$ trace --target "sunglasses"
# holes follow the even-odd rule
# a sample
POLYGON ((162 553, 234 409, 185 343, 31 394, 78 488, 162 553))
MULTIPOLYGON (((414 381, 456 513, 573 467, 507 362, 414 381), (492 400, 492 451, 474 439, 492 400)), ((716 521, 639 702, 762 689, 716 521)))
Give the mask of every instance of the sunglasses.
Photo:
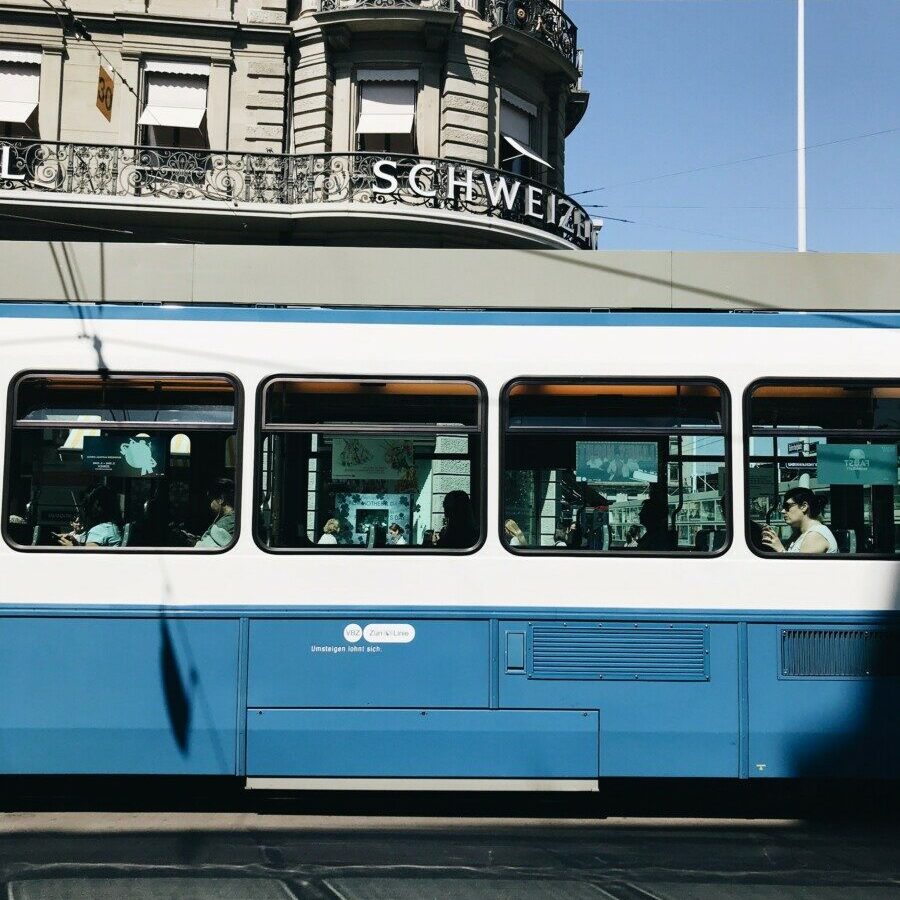
POLYGON ((781 507, 782 511, 789 511, 793 507, 799 505, 793 501, 785 501, 781 507))

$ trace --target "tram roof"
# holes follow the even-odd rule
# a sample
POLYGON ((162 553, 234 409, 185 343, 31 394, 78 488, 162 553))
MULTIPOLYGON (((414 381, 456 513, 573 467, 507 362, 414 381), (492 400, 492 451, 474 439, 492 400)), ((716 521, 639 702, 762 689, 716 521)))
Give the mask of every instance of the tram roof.
POLYGON ((167 303, 226 306, 337 307, 577 311, 829 311, 900 312, 900 254, 788 253, 509 250, 316 247, 192 244, 0 241, 0 303, 49 302, 167 303))

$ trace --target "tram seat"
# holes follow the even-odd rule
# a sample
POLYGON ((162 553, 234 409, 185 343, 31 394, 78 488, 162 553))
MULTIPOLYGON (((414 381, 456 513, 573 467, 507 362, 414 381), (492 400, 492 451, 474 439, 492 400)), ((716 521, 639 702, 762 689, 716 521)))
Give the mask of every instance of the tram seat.
POLYGON ((33 529, 32 533, 31 546, 38 546, 41 544, 42 532, 42 526, 36 525, 33 529))
POLYGON ((837 543, 839 553, 857 553, 857 538, 856 531, 852 529, 832 529, 837 543))
POLYGON ((122 538, 120 546, 125 547, 129 545, 131 538, 134 523, 128 522, 124 524, 122 531, 122 538))

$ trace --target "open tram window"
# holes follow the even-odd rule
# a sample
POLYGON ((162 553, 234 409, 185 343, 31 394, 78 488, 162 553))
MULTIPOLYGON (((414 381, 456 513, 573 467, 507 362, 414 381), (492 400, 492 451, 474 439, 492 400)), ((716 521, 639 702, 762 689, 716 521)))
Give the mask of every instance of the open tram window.
POLYGON ((15 547, 112 549, 133 548, 219 552, 232 545, 237 533, 237 502, 235 498, 239 396, 234 381, 224 376, 77 374, 27 374, 16 380, 11 393, 12 410, 3 519, 7 541, 15 547))
POLYGON ((465 552, 480 546, 483 529, 483 389, 471 380, 275 377, 261 387, 262 431, 257 463, 256 540, 265 549, 275 551, 318 550, 328 552, 380 550, 391 552, 465 552))
POLYGON ((900 548, 900 498, 898 492, 898 443, 900 439, 900 380, 844 380, 837 382, 784 379, 757 382, 746 393, 747 439, 747 531, 751 548, 758 553, 786 558, 814 554, 895 558, 900 548))
POLYGON ((512 552, 660 554, 671 552, 710 554, 723 552, 729 541, 726 435, 727 395, 724 386, 710 380, 653 381, 520 379, 510 384, 504 392, 503 474, 501 504, 501 537, 512 552))

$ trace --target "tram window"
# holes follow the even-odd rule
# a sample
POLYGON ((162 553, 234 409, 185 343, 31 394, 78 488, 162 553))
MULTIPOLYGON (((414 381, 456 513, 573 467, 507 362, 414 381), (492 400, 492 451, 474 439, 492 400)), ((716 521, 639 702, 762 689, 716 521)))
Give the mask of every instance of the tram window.
POLYGON ((234 382, 225 376, 180 376, 68 374, 26 374, 13 385, 9 462, 6 474, 4 521, 6 538, 14 547, 113 549, 128 548, 212 551, 228 549, 237 535, 237 504, 234 493, 237 474, 238 391, 234 382))
POLYGON ((468 380, 277 378, 262 386, 262 432, 257 472, 256 537, 261 546, 272 551, 301 551, 348 552, 383 549, 391 553, 468 551, 481 544, 483 513, 483 389, 468 380))
POLYGON ((867 381, 855 380, 802 382, 788 379, 758 382, 746 393, 747 439, 747 478, 748 539, 755 552, 789 558, 812 553, 895 558, 900 550, 900 496, 898 490, 898 446, 900 442, 900 381, 867 381))
POLYGON ((724 550, 730 535, 727 511, 726 389, 712 381, 554 381, 522 380, 512 383, 504 393, 503 477, 501 537, 512 552, 659 554, 673 552, 713 555, 724 550))

